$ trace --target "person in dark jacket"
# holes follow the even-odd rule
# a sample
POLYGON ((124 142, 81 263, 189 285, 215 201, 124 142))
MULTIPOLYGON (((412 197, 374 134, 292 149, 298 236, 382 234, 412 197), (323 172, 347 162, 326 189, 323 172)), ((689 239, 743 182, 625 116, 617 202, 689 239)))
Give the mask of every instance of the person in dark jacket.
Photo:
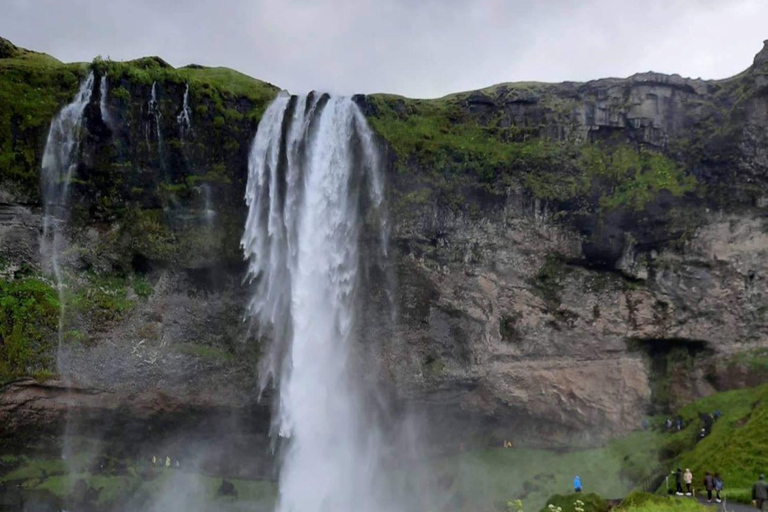
POLYGON ((714 475, 713 482, 715 487, 716 495, 716 499, 717 503, 721 503, 722 500, 721 493, 724 487, 724 482, 717 471, 714 475))
POLYGON ((707 471, 704 480, 703 485, 707 492, 707 503, 711 503, 712 499, 712 495, 714 488, 714 481, 713 477, 709 471, 707 471))
POLYGON ((676 493, 677 495, 681 496, 685 493, 683 493, 682 480, 683 477, 681 468, 678 468, 676 472, 675 471, 676 493))
POLYGON ((753 503, 760 511, 768 512, 768 485, 766 485, 765 479, 764 475, 761 474, 758 481, 753 485, 753 489, 752 494, 753 503))

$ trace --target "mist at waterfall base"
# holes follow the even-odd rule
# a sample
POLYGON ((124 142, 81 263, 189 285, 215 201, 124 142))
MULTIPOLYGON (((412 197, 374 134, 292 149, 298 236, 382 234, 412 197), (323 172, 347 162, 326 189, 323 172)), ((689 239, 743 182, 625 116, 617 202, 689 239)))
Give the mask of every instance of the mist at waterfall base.
MULTIPOLYGON (((426 505, 426 484, 419 479, 416 435, 407 421, 393 420, 377 391, 376 369, 362 367, 360 358, 366 326, 362 320, 363 287, 386 286, 386 279, 363 283, 370 267, 385 267, 387 255, 387 223, 381 174, 381 160, 374 136, 357 105, 349 99, 325 95, 289 96, 283 93, 266 110, 251 151, 246 199, 249 209, 242 245, 249 262, 248 276, 255 292, 247 310, 256 328, 272 342, 259 370, 263 388, 271 384, 277 389, 272 426, 281 455, 277 512, 348 511, 385 512, 426 505)), ((379 315, 388 316, 386 307, 379 315)))

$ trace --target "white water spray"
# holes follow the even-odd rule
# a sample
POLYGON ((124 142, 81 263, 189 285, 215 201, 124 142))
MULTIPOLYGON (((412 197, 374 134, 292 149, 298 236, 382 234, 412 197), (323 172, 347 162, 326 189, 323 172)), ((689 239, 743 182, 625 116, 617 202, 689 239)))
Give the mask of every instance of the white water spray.
POLYGON ((188 101, 189 101, 189 86, 187 83, 183 97, 182 109, 177 116, 177 122, 179 126, 180 137, 183 141, 187 134, 191 132, 191 113, 188 101))
POLYGON ((288 442, 281 469, 278 512, 376 512, 387 510, 381 465, 381 432, 367 414, 360 378, 353 353, 356 336, 356 299, 361 251, 359 240, 366 215, 377 212, 382 202, 382 189, 378 175, 379 159, 368 124, 356 105, 350 99, 310 96, 300 97, 281 95, 266 110, 251 150, 246 198, 249 212, 241 245, 249 262, 248 277, 256 286, 248 311, 254 322, 271 333, 273 343, 261 369, 263 384, 271 377, 279 387, 279 402, 274 421, 276 431, 288 442))
POLYGON ((84 111, 91 99, 94 81, 94 73, 90 73, 81 85, 74 100, 59 112, 52 121, 47 138, 42 161, 41 184, 44 208, 43 225, 43 234, 41 242, 41 254, 51 263, 60 299, 59 342, 61 344, 64 312, 63 287, 63 276, 60 258, 66 247, 64 230, 69 217, 69 186, 79 158, 80 135, 84 111))

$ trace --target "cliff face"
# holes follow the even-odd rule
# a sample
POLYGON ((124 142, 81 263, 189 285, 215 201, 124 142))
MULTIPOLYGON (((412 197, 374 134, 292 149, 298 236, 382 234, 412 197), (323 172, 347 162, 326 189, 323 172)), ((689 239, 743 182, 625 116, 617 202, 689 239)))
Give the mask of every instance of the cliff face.
MULTIPOLYGON (((748 71, 725 81, 701 81, 650 73, 578 84, 506 84, 436 100, 373 96, 357 98, 388 154, 387 188, 392 230, 391 271, 397 276, 395 326, 375 315, 377 301, 384 300, 374 277, 361 356, 375 362, 393 396, 421 406, 446 440, 510 438, 546 444, 591 443, 637 427, 647 411, 661 411, 712 391, 759 381, 765 376, 767 249, 764 189, 768 176, 768 60, 765 48, 748 71)), ((264 108, 277 89, 230 71, 192 67, 174 70, 156 58, 128 63, 94 62, 95 94, 86 112, 82 157, 73 186, 65 341, 58 369, 83 393, 78 407, 100 418, 112 415, 105 403, 137 404, 138 417, 162 420, 210 408, 253 412, 259 343, 240 319, 247 296, 238 245, 245 207, 243 200, 249 145, 264 108), (191 124, 181 123, 186 90, 191 124)), ((0 242, 0 291, 7 301, 51 289, 38 247, 41 224, 38 171, 48 122, 87 71, 85 66, 65 65, 2 43, 0 84, 44 83, 22 94, 45 98, 45 108, 33 112, 16 87, 0 88, 0 242)), ((0 367, 4 380, 51 371, 56 324, 49 316, 15 308, 5 323, 28 326, 29 351, 0 367)), ((0 417, 14 419, 4 436, 13 443, 26 426, 62 418, 59 403, 48 388, 28 381, 4 388, 0 417)))

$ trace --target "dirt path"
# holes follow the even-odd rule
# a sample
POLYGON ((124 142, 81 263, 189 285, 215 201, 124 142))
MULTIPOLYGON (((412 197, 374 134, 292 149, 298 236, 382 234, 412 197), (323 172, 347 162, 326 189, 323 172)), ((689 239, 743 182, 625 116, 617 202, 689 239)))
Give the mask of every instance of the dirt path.
POLYGON ((702 504, 706 506, 715 507, 721 512, 757 512, 756 508, 740 503, 731 501, 726 499, 722 503, 718 503, 714 500, 709 504, 705 496, 700 496, 696 499, 702 504))

